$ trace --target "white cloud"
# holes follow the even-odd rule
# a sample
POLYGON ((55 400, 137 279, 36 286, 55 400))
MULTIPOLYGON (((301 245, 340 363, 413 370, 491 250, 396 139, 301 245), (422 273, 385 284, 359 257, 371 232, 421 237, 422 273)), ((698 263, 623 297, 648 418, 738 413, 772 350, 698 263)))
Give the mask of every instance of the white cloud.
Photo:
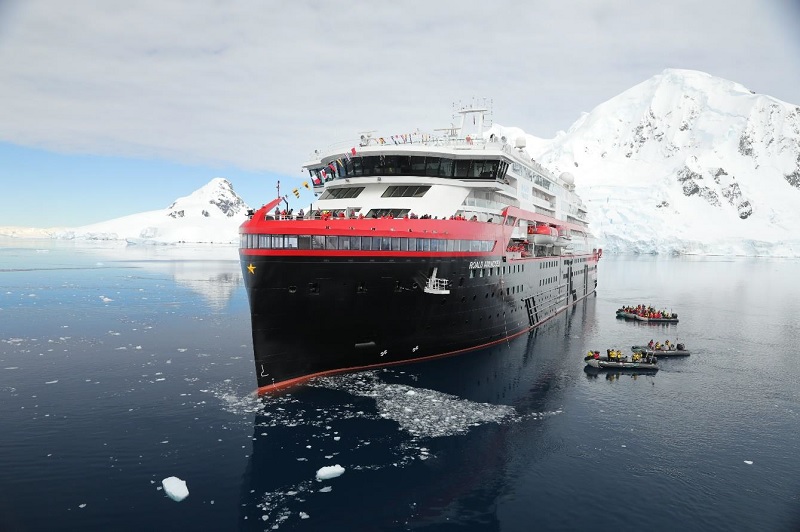
POLYGON ((0 140, 67 152, 161 158, 186 163, 224 163, 243 168, 295 175, 313 148, 354 137, 357 131, 376 129, 390 133, 447 126, 452 102, 476 96, 493 98, 496 122, 518 126, 538 136, 550 136, 566 128, 584 112, 668 67, 694 68, 739 82, 755 90, 793 102, 800 101, 797 45, 789 22, 798 12, 751 0, 733 4, 719 0, 697 3, 686 0, 661 4, 629 2, 489 2, 472 4, 452 1, 347 2, 173 2, 155 1, 57 2, 30 0, 3 3, 0 21, 0 140))

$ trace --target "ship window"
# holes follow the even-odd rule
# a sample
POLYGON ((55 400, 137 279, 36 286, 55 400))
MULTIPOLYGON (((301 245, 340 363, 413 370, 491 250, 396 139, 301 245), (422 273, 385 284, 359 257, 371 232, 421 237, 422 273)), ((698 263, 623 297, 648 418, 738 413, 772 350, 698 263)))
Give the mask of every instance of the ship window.
POLYGON ((430 245, 430 251, 435 252, 439 251, 439 240, 435 239, 429 239, 430 245))
POLYGON ((325 249, 334 250, 338 249, 338 236, 325 236, 325 249))
POLYGON ((336 199, 353 198, 358 197, 365 187, 339 187, 341 188, 328 189, 321 195, 320 199, 336 199))
POLYGON ((284 243, 286 248, 293 249, 297 249, 298 247, 298 236, 296 235, 286 235, 284 243))
POLYGON ((372 239, 372 250, 373 250, 377 251, 381 249, 381 237, 371 237, 372 239))
POLYGON ((454 161, 451 159, 446 159, 442 158, 439 168, 439 177, 452 177, 454 168, 454 161))
MULTIPOLYGON (((430 186, 390 186, 383 192, 382 197, 423 197, 426 192, 430 189, 430 186)), ((393 214, 397 211, 392 210, 393 214)))
POLYGON ((398 237, 392 237, 391 240, 391 250, 394 251, 401 251, 401 247, 400 240, 402 240, 398 237))
POLYGON ((430 176, 437 176, 438 174, 440 163, 440 158, 436 157, 426 157, 426 170, 425 175, 430 176))
POLYGON ((371 243, 372 241, 371 237, 361 237, 361 248, 362 250, 366 250, 368 251, 372 249, 371 243))
POLYGON ((270 239, 269 235, 259 235, 259 238, 258 247, 263 248, 269 248, 270 246, 270 239))
POLYGON ((408 209, 372 209, 366 214, 366 218, 379 218, 386 217, 390 216, 394 218, 402 218, 411 211, 408 209))
POLYGON ((339 236, 339 249, 345 250, 349 250, 350 248, 350 244, 351 242, 350 237, 345 236, 341 236, 340 238, 339 236))
POLYGON ((470 242, 470 251, 472 252, 476 252, 480 251, 480 241, 473 240, 471 241, 470 242))
POLYGON ((309 235, 300 235, 298 238, 298 249, 311 249, 311 236, 309 235))
POLYGON ((371 176, 376 175, 376 169, 377 157, 371 156, 373 157, 362 157, 362 170, 364 176, 371 176))
POLYGON ((409 249, 409 243, 407 238, 402 238, 400 239, 401 251, 408 251, 409 249))
POLYGON ((408 238, 408 250, 411 251, 416 251, 417 249, 417 239, 415 238, 408 238))
POLYGON ((350 248, 354 250, 360 250, 361 248, 361 237, 357 236, 351 236, 353 237, 349 237, 350 241, 350 248))
POLYGON ((411 156, 411 170, 414 175, 424 175, 425 169, 425 157, 421 156, 411 156))
POLYGON ((360 157, 355 157, 353 158, 352 159, 352 164, 353 166, 352 171, 352 175, 356 176, 360 176, 363 175, 363 171, 360 157))
POLYGON ((451 239, 446 241, 446 251, 451 252, 455 251, 454 250, 455 244, 456 241, 451 239))
POLYGON ((324 235, 311 235, 311 249, 325 249, 325 239, 324 235))
POLYGON ((483 168, 479 176, 483 178, 488 178, 495 179, 498 175, 498 165, 499 161, 484 160, 483 163, 483 168))
POLYGON ((471 163, 469 173, 469 177, 482 177, 483 168, 484 164, 484 161, 478 160, 472 160, 471 163))
POLYGON ((386 251, 392 250, 391 249, 391 243, 390 237, 382 237, 381 240, 381 250, 386 251))
POLYGON ((386 161, 390 164, 394 164, 396 167, 396 173, 403 175, 411 175, 410 164, 410 156, 393 156, 395 160, 391 161, 386 161))
POLYGON ((455 160, 455 177, 460 178, 467 177, 469 166, 470 160, 455 160))
POLYGON ((283 248, 283 240, 284 236, 282 235, 272 235, 271 238, 271 247, 274 249, 279 249, 283 248))
POLYGON ((426 238, 422 238, 424 239, 420 239, 420 240, 422 244, 422 251, 427 252, 431 251, 430 250, 430 244, 431 240, 426 238))

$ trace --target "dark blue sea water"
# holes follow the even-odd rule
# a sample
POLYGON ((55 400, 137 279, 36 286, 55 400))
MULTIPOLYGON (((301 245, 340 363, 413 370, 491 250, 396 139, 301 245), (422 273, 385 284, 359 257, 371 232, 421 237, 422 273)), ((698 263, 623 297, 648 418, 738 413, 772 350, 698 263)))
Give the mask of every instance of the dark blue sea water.
MULTIPOLYGON (((234 248, 79 246, 69 242, 0 240, 0 531, 452 530, 489 531, 567 530, 800 531, 800 378, 800 262, 771 259, 604 257, 600 264, 598 293, 529 335, 494 348, 443 360, 325 379, 278 396, 255 398, 248 307, 234 248), (656 375, 586 373, 582 355, 589 349, 626 348, 652 339, 683 341, 692 352, 689 358, 663 360, 656 375), (623 304, 648 303, 680 313, 677 326, 655 326, 615 319, 614 311, 623 304), (190 496, 178 503, 166 496, 160 482, 171 475, 186 480, 190 496), (345 471, 340 477, 317 481, 318 469, 339 464, 345 471)), ((298 316, 312 335, 318 315, 298 316)))

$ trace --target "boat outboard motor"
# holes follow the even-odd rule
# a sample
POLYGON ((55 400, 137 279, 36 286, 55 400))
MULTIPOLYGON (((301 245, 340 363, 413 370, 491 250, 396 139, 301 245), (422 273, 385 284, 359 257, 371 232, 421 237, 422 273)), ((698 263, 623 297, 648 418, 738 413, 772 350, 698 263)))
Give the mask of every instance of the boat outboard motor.
POLYGON ((676 346, 677 350, 684 350, 685 348, 684 344, 680 343, 679 342, 676 346))

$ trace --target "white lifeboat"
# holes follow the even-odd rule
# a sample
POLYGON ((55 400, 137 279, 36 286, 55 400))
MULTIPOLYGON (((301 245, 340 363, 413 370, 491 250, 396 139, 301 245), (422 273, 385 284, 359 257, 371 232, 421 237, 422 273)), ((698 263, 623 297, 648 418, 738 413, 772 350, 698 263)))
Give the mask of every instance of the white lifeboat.
POLYGON ((539 224, 534 227, 529 226, 528 231, 529 240, 532 236, 533 243, 536 245, 553 245, 558 235, 557 229, 546 224, 539 224))
POLYGON ((562 226, 557 226, 557 236, 554 243, 555 246, 564 247, 571 245, 571 234, 569 229, 562 226))

